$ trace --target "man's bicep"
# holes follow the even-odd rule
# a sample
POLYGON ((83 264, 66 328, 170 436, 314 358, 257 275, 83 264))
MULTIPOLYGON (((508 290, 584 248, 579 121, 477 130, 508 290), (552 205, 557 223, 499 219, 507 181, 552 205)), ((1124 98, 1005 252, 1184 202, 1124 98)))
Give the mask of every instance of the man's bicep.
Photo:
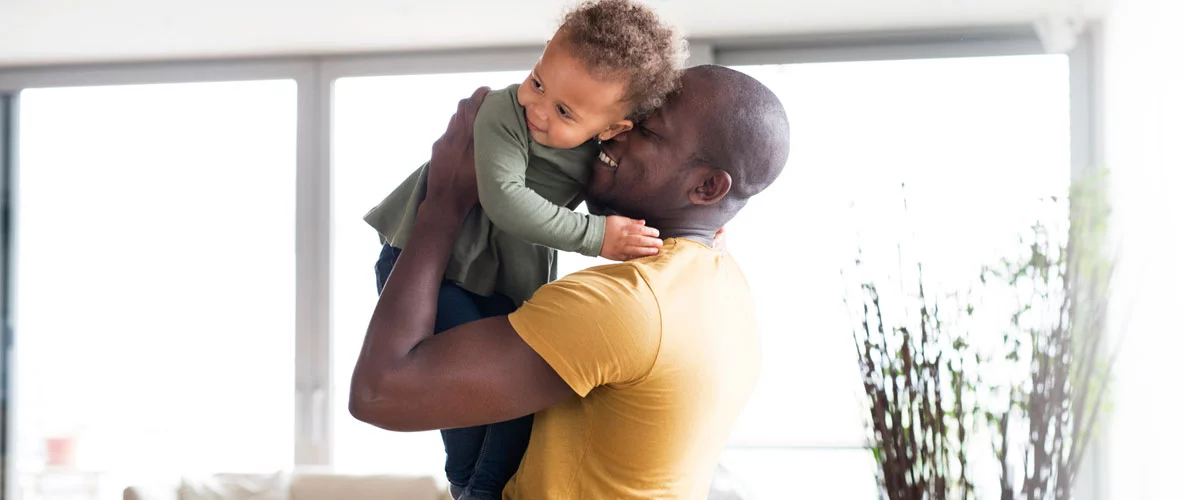
POLYGON ((408 396, 403 410, 404 430, 420 430, 465 427, 508 420, 530 414, 551 406, 573 394, 572 390, 555 372, 514 330, 506 317, 498 316, 465 324, 422 341, 407 357, 394 376, 401 378, 396 385, 408 396))

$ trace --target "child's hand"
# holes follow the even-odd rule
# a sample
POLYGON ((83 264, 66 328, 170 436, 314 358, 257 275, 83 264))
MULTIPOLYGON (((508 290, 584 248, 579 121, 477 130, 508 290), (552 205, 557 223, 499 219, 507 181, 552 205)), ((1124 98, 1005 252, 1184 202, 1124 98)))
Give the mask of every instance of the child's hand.
POLYGON ((645 256, 656 255, 663 244, 657 229, 646 226, 644 220, 634 220, 626 217, 610 215, 606 217, 605 235, 602 245, 601 256, 611 260, 623 261, 645 256))
POLYGON ((716 232, 712 248, 721 253, 725 253, 727 251, 726 240, 726 233, 725 228, 722 227, 716 232))

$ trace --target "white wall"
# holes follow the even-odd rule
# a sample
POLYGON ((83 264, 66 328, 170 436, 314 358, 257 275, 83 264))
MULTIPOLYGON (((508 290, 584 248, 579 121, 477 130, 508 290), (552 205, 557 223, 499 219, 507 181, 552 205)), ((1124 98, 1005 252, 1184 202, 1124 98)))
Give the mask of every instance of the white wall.
POLYGON ((1120 243, 1122 299, 1127 337, 1118 356, 1110 450, 1111 498, 1121 500, 1200 498, 1200 371, 1200 320, 1196 316, 1200 303, 1200 191, 1200 54, 1200 8, 1194 0, 1115 0, 1103 37, 1106 53, 1104 68, 1105 154, 1113 176, 1114 229, 1120 243))
MULTIPOLYGON (((0 2, 0 66, 85 62, 326 53, 539 44, 551 34, 558 18, 575 0, 238 0, 4 0, 0 2)), ((1098 14, 1104 0, 644 0, 693 37, 736 36, 1008 24, 1029 22, 1050 12, 1075 11, 1098 14)))

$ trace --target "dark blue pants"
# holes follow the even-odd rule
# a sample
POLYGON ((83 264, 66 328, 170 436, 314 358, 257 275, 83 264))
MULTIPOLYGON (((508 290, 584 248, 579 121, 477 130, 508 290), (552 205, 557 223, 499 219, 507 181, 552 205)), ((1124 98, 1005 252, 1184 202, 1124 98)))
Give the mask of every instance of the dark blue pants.
MULTIPOLYGON (((474 498, 491 498, 498 499, 508 480, 515 474, 529 442, 533 416, 531 415, 510 421, 475 427, 441 430, 447 457, 445 467, 448 480, 453 484, 463 488, 474 498)), ((439 293, 435 325, 435 334, 478 319, 511 313, 516 309, 512 300, 501 294, 484 297, 469 292, 448 281, 443 283, 439 293)), ((380 293, 400 254, 400 250, 385 244, 375 267, 377 282, 377 289, 380 293)))

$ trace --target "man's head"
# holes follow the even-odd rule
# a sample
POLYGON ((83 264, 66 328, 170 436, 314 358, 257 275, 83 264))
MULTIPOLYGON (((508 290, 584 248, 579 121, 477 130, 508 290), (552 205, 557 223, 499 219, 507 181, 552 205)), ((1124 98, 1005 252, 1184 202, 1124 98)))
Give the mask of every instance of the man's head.
POLYGON ((632 130, 606 143, 587 190, 589 199, 630 217, 645 219, 669 236, 674 232, 711 232, 725 225, 745 204, 747 200, 773 182, 782 170, 789 152, 789 125, 783 106, 773 92, 752 77, 728 68, 710 65, 691 68, 685 71, 680 90, 669 97, 665 105, 632 130))

